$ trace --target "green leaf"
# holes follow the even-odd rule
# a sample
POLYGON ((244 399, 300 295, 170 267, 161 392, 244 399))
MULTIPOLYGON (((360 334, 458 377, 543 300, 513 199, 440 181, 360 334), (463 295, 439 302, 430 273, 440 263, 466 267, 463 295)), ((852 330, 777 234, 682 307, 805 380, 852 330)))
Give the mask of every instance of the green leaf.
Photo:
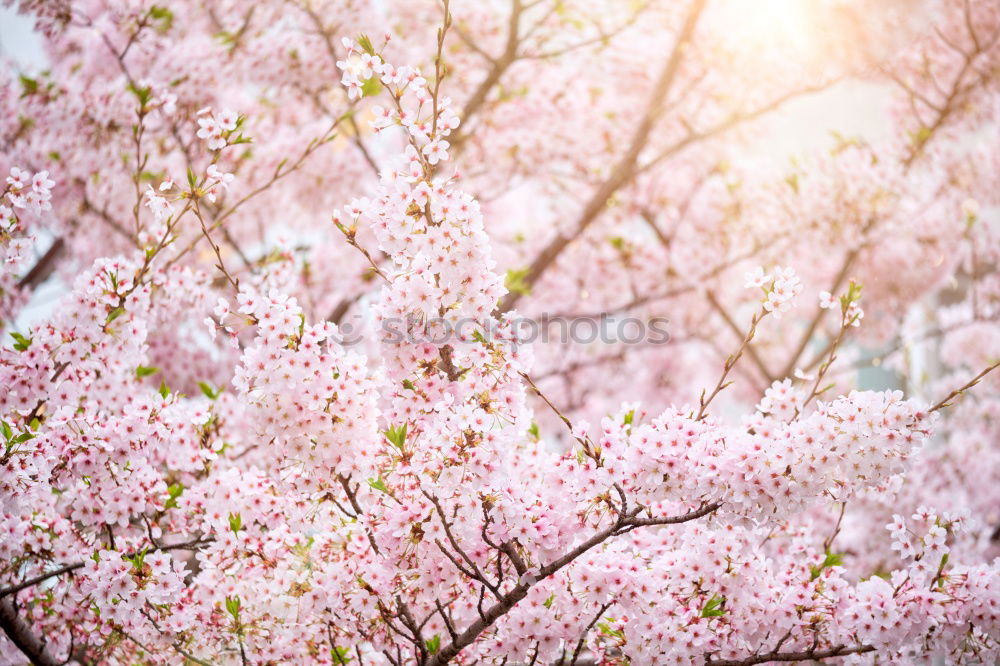
POLYGON ((791 187, 793 191, 797 194, 799 193, 799 183, 798 174, 791 174, 785 178, 785 182, 791 187))
POLYGON ((6 440, 11 440, 13 436, 12 428, 4 421, 0 421, 0 431, 3 435, 6 440))
POLYGON ((168 499, 165 503, 164 510, 178 507, 177 499, 183 492, 185 488, 183 484, 175 483, 168 486, 168 499))
POLYGON ((218 40, 222 46, 228 47, 232 47, 235 43, 236 37, 233 33, 224 30, 218 32, 213 35, 214 38, 218 40))
POLYGON ((525 281, 529 273, 530 268, 523 268, 521 269, 509 269, 506 274, 505 279, 505 285, 509 292, 524 296, 530 295, 531 291, 530 285, 525 281))
POLYGON ((367 482, 369 486, 386 494, 389 494, 389 491, 382 478, 378 478, 376 479, 368 479, 367 482))
POLYGON ((25 351, 31 346, 33 339, 16 332, 11 332, 10 335, 15 340, 14 349, 18 351, 25 351))
POLYGON ((161 383, 158 391, 162 398, 166 399, 170 395, 171 391, 164 381, 161 380, 161 383))
POLYGON ((531 425, 528 430, 529 433, 536 441, 540 439, 540 432, 539 427, 537 423, 533 421, 531 425))
POLYGON ((148 13, 149 17, 161 23, 156 28, 161 32, 165 32, 172 27, 174 19, 174 15, 172 11, 165 7, 155 5, 150 8, 148 13))
POLYGON ((360 34, 357 38, 357 42, 366 53, 370 55, 374 55, 375 51, 372 43, 369 37, 365 34, 360 34))
POLYGON ((122 315, 125 311, 124 307, 119 306, 113 309, 109 312, 107 316, 106 323, 110 323, 122 315))
POLYGON ((624 631, 612 628, 610 624, 606 622, 602 622, 597 625, 601 632, 605 634, 616 638, 623 639, 625 638, 624 631))
POLYGON ((152 97, 152 90, 150 86, 140 87, 129 83, 126 88, 138 99, 141 108, 146 107, 152 97))
POLYGON ((136 369, 135 373, 137 377, 141 378, 145 377, 150 376, 159 372, 159 368, 151 366, 145 366, 140 365, 136 369))
POLYGON ((335 646, 331 650, 331 656, 335 658, 337 664, 345 665, 353 659, 349 656, 349 648, 346 648, 335 646))
POLYGON ((546 600, 543 604, 546 608, 551 608, 552 605, 555 599, 555 595, 553 592, 546 600))
POLYGON ((22 97, 29 96, 36 93, 39 89, 39 85, 38 81, 22 74, 19 77, 23 90, 22 97))
POLYGON ((404 379, 402 383, 403 388, 409 390, 414 390, 415 386, 412 381, 408 379, 404 379))
POLYGON ((945 582, 946 577, 943 573, 945 568, 948 563, 949 559, 949 553, 945 552, 942 556, 938 569, 938 573, 936 577, 936 582, 939 587, 943 587, 945 582))
POLYGON ((407 424, 404 423, 402 426, 397 427, 393 426, 384 432, 385 437, 402 452, 403 450, 407 434, 407 424))
POLYGON ((229 597, 227 596, 225 600, 225 607, 227 611, 235 620, 239 621, 239 616, 241 605, 241 601, 239 596, 229 597))
POLYGON ((921 146, 929 140, 933 132, 932 128, 926 127, 921 127, 916 133, 910 132, 913 141, 917 146, 921 146))
POLYGON ((432 655, 435 655, 440 649, 441 640, 440 635, 436 634, 430 639, 425 640, 425 644, 428 652, 432 655))
POLYGON ((222 392, 222 388, 217 389, 213 389, 208 383, 204 382, 198 382, 198 385, 202 393, 211 400, 215 400, 222 392))
POLYGON ((135 570, 139 571, 143 567, 145 555, 147 554, 147 550, 148 549, 144 548, 132 556, 125 556, 124 558, 131 562, 135 570))
POLYGON ((631 426, 633 422, 635 414, 635 409, 631 410, 624 416, 623 423, 626 426, 631 426))
POLYGON ((361 89, 363 97, 370 97, 378 95, 381 92, 382 86, 377 76, 373 76, 363 81, 361 89))
POLYGON ((823 561, 819 566, 810 566, 811 576, 811 580, 814 580, 820 576, 825 569, 834 566, 840 566, 843 562, 842 554, 827 552, 823 561))
POLYGON ((240 513, 229 513, 229 525, 231 529, 234 533, 238 533, 242 526, 242 521, 240 513))
POLYGON ((713 595, 706 603, 701 612, 701 617, 705 618, 714 617, 719 617, 723 616, 727 613, 723 607, 725 601, 725 597, 713 595))

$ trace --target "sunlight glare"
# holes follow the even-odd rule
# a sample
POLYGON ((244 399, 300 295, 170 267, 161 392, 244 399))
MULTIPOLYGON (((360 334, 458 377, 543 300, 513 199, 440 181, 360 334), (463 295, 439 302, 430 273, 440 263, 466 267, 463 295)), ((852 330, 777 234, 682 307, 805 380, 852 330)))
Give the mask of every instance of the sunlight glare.
POLYGON ((731 36, 743 45, 766 49, 770 48, 791 49, 805 54, 811 48, 816 31, 815 18, 815 3, 811 0, 726 0, 722 7, 731 36))

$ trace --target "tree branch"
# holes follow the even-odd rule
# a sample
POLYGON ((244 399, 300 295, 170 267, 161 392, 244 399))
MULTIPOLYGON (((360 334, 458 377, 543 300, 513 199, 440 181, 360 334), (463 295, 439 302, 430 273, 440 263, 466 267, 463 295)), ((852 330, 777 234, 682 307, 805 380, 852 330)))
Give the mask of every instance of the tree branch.
POLYGON ((682 515, 656 519, 642 519, 636 518, 639 508, 629 514, 621 513, 613 524, 590 537, 561 557, 540 568, 533 579, 522 578, 512 590, 504 595, 494 604, 482 613, 481 617, 429 660, 426 666, 442 666, 449 663, 459 652, 473 643, 484 631, 526 597, 530 589, 538 582, 553 575, 596 546, 613 537, 640 526, 676 524, 692 521, 710 514, 720 507, 721 503, 715 502, 682 515))
MULTIPOLYGON (((535 259, 529 267, 523 279, 528 288, 535 284, 571 242, 581 234, 596 220, 606 207, 608 199, 637 173, 639 153, 646 147, 648 139, 660 116, 664 99, 671 88, 700 16, 707 0, 693 0, 684 23, 678 35, 673 48, 658 78, 643 117, 632 137, 628 148, 613 168, 609 176, 592 195, 581 214, 571 235, 567 236, 561 234, 555 237, 535 259)), ((524 291, 509 292, 499 305, 499 312, 507 312, 514 307, 524 291)))
POLYGON ((2 598, 0 602, 0 626, 9 639, 34 666, 61 666, 62 662, 58 661, 47 652, 45 642, 33 633, 31 626, 19 616, 13 599, 2 598))
POLYGON ((983 370, 979 374, 966 384, 959 388, 954 390, 943 399, 929 409, 930 414, 947 407, 951 406, 951 401, 961 395, 966 391, 974 387, 989 373, 1000 366, 1000 361, 997 361, 983 370))
POLYGON ((812 661, 854 654, 861 654, 871 652, 876 649, 872 646, 849 647, 844 645, 840 645, 826 650, 811 649, 806 651, 796 652, 774 652, 755 655, 742 660, 706 660, 707 666, 750 666, 770 662, 792 662, 814 660, 812 661))
MULTIPOLYGON (((0 590, 0 599, 16 593, 50 579, 84 567, 87 561, 83 561, 61 566, 46 573, 35 576, 22 582, 0 590)), ((195 539, 180 543, 154 547, 148 552, 197 549, 197 547, 214 541, 213 537, 195 539)), ((125 557, 133 557, 140 551, 135 551, 125 555, 125 557)))

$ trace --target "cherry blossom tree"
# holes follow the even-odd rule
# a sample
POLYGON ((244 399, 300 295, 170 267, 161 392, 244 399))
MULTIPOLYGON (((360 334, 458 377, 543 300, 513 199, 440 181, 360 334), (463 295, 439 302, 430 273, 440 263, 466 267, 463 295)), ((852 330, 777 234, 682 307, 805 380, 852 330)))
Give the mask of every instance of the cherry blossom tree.
POLYGON ((6 63, 0 93, 0 253, 0 446, 0 661, 12 664, 557 664, 992 663, 1000 658, 1000 371, 1000 194, 1000 5, 991 0, 741 2, 737 0, 405 0, 367 1, 23 0, 16 9, 34 18, 48 58, 40 72, 6 63), (857 81, 886 92, 889 132, 877 141, 842 134, 776 173, 743 159, 760 138, 780 133, 788 105, 857 81), (774 22, 797 10, 813 25, 805 51, 775 28, 755 37, 733 23, 766 5, 774 22), (593 342, 577 335, 626 320, 644 335, 593 342), (56 305, 41 303, 43 286, 61 291, 56 305))

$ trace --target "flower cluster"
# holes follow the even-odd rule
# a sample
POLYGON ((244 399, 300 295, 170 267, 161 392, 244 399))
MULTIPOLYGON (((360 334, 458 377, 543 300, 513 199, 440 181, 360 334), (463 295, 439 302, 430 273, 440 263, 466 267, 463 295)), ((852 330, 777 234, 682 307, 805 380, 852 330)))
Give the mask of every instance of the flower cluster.
MULTIPOLYGON (((6 177, 0 205, 0 650, 0 663, 175 663, 436 666, 452 663, 740 664, 795 661, 992 663, 1000 659, 1000 467, 996 359, 1000 344, 1000 249, 992 150, 964 154, 996 107, 1000 11, 960 0, 936 3, 944 18, 897 58, 866 69, 903 88, 899 134, 883 142, 835 137, 835 149, 797 161, 788 175, 719 162, 721 140, 741 142, 758 131, 730 133, 817 84, 785 53, 732 53, 724 9, 709 3, 609 3, 596 13, 576 2, 473 3, 431 11, 410 1, 235 4, 223 11, 192 0, 157 4, 110 0, 97 3, 25 3, 43 32, 51 68, 0 81, 6 177), (601 323, 615 312, 672 318, 669 345, 523 344, 516 339, 514 307, 543 322, 546 309, 601 323), (913 391, 857 390, 869 348, 913 391), (387 17, 407 27, 403 36, 337 38, 387 17), (940 378, 907 363, 924 339, 939 350, 940 378), (66 289, 52 308, 37 288, 66 289), (267 140, 244 147, 248 122, 267 140), (793 309, 805 289, 821 299, 793 309), (741 284, 763 295, 748 305, 741 284)), ((855 27, 876 29, 875 9, 855 27)))
POLYGON ((199 129, 197 133, 198 138, 204 139, 209 150, 220 150, 227 145, 230 134, 237 129, 240 118, 236 112, 229 110, 224 110, 215 115, 209 106, 196 112, 199 129))
POLYGON ((859 327, 864 316, 864 311, 860 306, 856 297, 845 296, 843 300, 834 298, 829 292, 824 291, 819 294, 819 305, 821 309, 832 309, 839 304, 842 309, 842 317, 850 326, 859 327))
MULTIPOLYGON (((12 167, 6 179, 5 193, 7 202, 15 208, 28 209, 38 213, 51 210, 51 189, 56 183, 49 178, 49 173, 46 169, 32 174, 18 167, 12 167)), ((11 216, 11 211, 3 205, 0 209, 0 217, 7 219, 11 216)))
POLYGON ((777 317, 791 309, 794 299, 803 289, 801 281, 792 268, 779 266, 774 269, 773 274, 767 274, 761 266, 745 274, 746 283, 745 288, 761 288, 766 296, 763 305, 765 312, 772 312, 777 317))
MULTIPOLYGON (((336 342, 336 327, 326 322, 307 326, 297 301, 275 292, 264 295, 250 291, 239 293, 239 312, 256 322, 254 340, 244 350, 232 382, 247 409, 246 416, 253 425, 256 436, 264 441, 285 468, 285 481, 310 487, 322 488, 337 483, 338 475, 348 476, 355 472, 369 476, 377 447, 377 393, 364 358, 352 352, 345 352, 336 342)), ((222 302, 216 313, 229 309, 222 302)))

